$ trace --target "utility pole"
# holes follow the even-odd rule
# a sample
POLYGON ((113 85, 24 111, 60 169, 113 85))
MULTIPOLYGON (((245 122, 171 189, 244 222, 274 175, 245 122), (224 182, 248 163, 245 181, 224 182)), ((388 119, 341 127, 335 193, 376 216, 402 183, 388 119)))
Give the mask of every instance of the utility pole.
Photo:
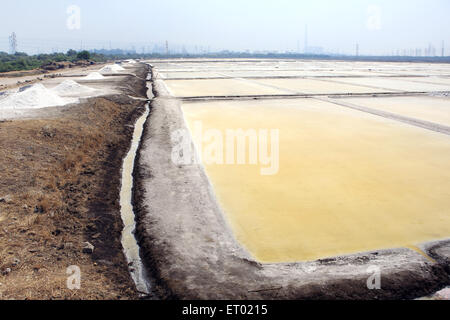
POLYGON ((359 45, 357 42, 356 47, 356 57, 360 56, 359 55, 359 45))
POLYGON ((14 32, 10 35, 9 39, 10 45, 10 52, 11 54, 15 54, 17 50, 17 37, 15 32, 14 32))
POLYGON ((166 54, 168 57, 169 53, 169 44, 167 40, 166 41, 166 54))
POLYGON ((445 44, 443 40, 442 42, 442 57, 446 56, 445 55, 445 44))

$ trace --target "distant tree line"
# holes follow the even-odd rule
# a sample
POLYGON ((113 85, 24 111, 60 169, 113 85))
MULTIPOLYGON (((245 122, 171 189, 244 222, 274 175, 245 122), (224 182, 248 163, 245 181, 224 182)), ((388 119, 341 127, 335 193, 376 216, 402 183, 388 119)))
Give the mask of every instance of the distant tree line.
POLYGON ((416 62, 439 63, 450 63, 450 57, 423 57, 401 56, 355 56, 349 55, 327 54, 283 53, 271 52, 263 53, 241 52, 230 51, 226 50, 218 52, 196 54, 190 53, 171 53, 167 54, 163 53, 148 53, 144 54, 133 51, 119 50, 121 49, 108 50, 102 49, 104 50, 94 50, 93 52, 103 55, 112 60, 137 59, 171 59, 182 58, 186 59, 199 58, 218 59, 227 58, 231 59, 235 58, 244 59, 295 59, 318 60, 360 61, 385 62, 416 62))
POLYGON ((259 53, 237 52, 225 51, 213 53, 199 54, 163 54, 159 53, 145 54, 118 50, 94 50, 90 52, 86 51, 78 52, 74 50, 70 50, 66 53, 40 54, 31 56, 20 52, 11 55, 4 52, 0 52, 0 72, 28 70, 36 69, 53 62, 76 62, 82 60, 87 60, 97 62, 105 62, 109 60, 142 59, 188 58, 207 58, 211 59, 230 58, 243 58, 252 59, 256 58, 271 59, 300 59, 323 60, 365 61, 404 62, 450 63, 450 57, 413 57, 391 56, 361 56, 331 55, 322 55, 287 53, 259 53))

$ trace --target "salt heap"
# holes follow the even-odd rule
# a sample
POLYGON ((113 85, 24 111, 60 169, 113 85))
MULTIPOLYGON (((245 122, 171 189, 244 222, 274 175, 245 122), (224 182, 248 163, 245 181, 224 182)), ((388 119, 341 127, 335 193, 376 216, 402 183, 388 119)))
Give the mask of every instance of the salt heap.
POLYGON ((61 96, 71 96, 75 95, 75 96, 87 94, 92 93, 97 90, 86 86, 81 85, 78 83, 72 80, 66 80, 60 84, 56 87, 52 89, 52 91, 61 96))
POLYGON ((120 71, 124 71, 125 69, 122 67, 116 64, 111 64, 113 65, 108 65, 99 70, 99 72, 103 74, 112 73, 116 73, 120 71))
POLYGON ((93 72, 91 73, 85 77, 84 78, 84 79, 89 80, 98 80, 106 78, 101 74, 98 72, 93 72))
POLYGON ((2 100, 13 94, 17 92, 18 91, 10 90, 6 90, 8 91, 4 91, 0 92, 0 100, 2 100))
POLYGON ((48 89, 41 84, 36 84, 25 90, 9 95, 5 98, 0 101, 0 109, 8 110, 21 109, 41 108, 64 105, 70 103, 76 102, 78 99, 64 99, 51 90, 48 89))

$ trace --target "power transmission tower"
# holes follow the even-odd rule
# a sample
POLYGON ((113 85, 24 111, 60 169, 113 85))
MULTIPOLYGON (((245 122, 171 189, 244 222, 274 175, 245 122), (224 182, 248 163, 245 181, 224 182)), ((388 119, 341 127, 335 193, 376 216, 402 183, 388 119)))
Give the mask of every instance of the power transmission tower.
POLYGON ((15 54, 17 50, 17 37, 15 32, 14 32, 10 35, 9 39, 10 47, 10 52, 11 54, 15 54))
POLYGON ((169 55, 169 44, 167 40, 166 41, 166 55, 169 55))
POLYGON ((443 40, 442 42, 442 57, 446 56, 445 55, 445 44, 443 40))
POLYGON ((356 47, 356 57, 360 56, 359 55, 359 45, 357 42, 356 47))

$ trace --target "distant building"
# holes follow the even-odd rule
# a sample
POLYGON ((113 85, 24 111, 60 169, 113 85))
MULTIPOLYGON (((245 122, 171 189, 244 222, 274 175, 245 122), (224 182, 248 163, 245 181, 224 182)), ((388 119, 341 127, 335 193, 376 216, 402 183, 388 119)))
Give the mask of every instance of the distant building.
POLYGON ((324 54, 324 50, 323 47, 317 46, 310 46, 306 48, 306 53, 309 54, 324 54))

